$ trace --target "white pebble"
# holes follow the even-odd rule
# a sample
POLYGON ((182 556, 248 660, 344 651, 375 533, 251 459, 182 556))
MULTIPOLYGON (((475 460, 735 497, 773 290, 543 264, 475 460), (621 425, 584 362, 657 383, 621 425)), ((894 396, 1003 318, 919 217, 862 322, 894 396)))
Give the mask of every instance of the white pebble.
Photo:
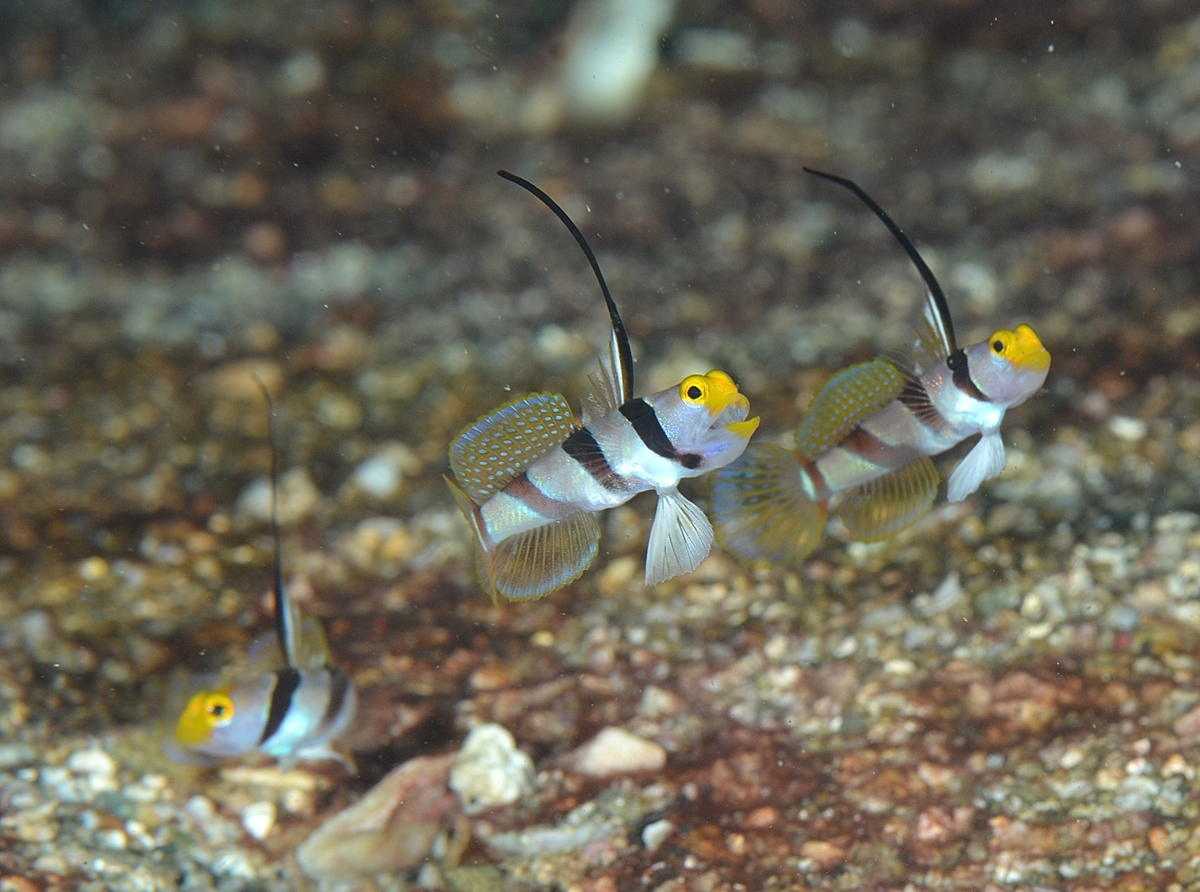
POLYGON ((95 835, 95 840, 98 845, 104 848, 115 850, 123 850, 127 848, 128 840, 126 833, 122 830, 118 828, 112 828, 98 830, 95 835))
POLYGON ((395 496, 399 490, 404 474, 417 472, 420 468, 420 461, 409 447, 394 442, 382 448, 377 454, 360 464, 353 473, 353 480, 362 490, 375 499, 383 500, 395 496))
POLYGON ((910 660, 906 658, 894 658, 886 662, 883 667, 884 672, 891 675, 902 676, 908 676, 913 674, 916 670, 915 664, 910 660))
POLYGON ((271 801, 259 801, 248 804, 243 810, 241 817, 242 825, 250 836, 261 841, 269 835, 277 820, 277 806, 271 801))
MULTIPOLYGON (((280 523, 287 527, 303 520, 317 507, 322 495, 307 471, 302 468, 294 468, 280 475, 278 511, 280 523)), ((235 512, 242 521, 248 519, 261 523, 269 522, 271 517, 272 497, 269 477, 261 477, 249 484, 238 497, 235 512)))
POLYGON ((116 774, 116 762, 106 753, 100 749, 92 748, 93 749, 75 751, 67 760, 67 767, 77 774, 112 776, 116 774))
POLYGON ((391 497, 399 488, 401 476, 398 468, 382 456, 375 456, 359 465, 356 469, 353 476, 356 483, 373 498, 382 499, 391 497))
POLYGON ((476 814, 490 808, 513 803, 532 790, 534 769, 532 761, 529 756, 517 748, 514 738, 505 728, 496 724, 484 724, 475 727, 468 734, 450 772, 449 786, 459 796, 466 814, 476 814))
POLYGON ((1107 427, 1112 434, 1122 440, 1129 442, 1138 442, 1146 436, 1148 428, 1147 423, 1143 420, 1127 416, 1115 415, 1109 419, 1107 427))
POLYGON ((957 570, 951 570, 944 579, 933 592, 927 613, 931 616, 941 612, 949 610, 954 607, 963 596, 963 591, 957 570))
POLYGON ((596 737, 576 750, 572 759, 575 769, 583 774, 600 777, 624 773, 661 770, 666 764, 666 751, 662 746, 618 727, 608 727, 599 732, 596 737))
POLYGON ((201 795, 194 795, 186 803, 184 807, 184 812, 191 818, 199 822, 211 821, 216 816, 216 808, 214 803, 208 798, 201 795))
POLYGON ((301 51, 287 58, 280 67, 278 78, 278 85, 281 92, 288 96, 295 97, 307 95, 326 83, 327 71, 324 61, 313 51, 301 51))
POLYGON ((633 113, 638 105, 643 88, 658 64, 661 36, 673 14, 676 0, 589 0, 574 5, 565 49, 562 79, 569 109, 576 118, 600 122, 619 122, 633 113))
POLYGON ((76 751, 67 759, 67 766, 72 772, 85 778, 88 787, 93 794, 117 789, 116 775, 117 766, 112 757, 100 749, 92 749, 76 751))
POLYGON ((645 826, 642 833, 642 841, 648 853, 653 853, 672 832, 675 828, 673 823, 666 819, 660 819, 645 826))

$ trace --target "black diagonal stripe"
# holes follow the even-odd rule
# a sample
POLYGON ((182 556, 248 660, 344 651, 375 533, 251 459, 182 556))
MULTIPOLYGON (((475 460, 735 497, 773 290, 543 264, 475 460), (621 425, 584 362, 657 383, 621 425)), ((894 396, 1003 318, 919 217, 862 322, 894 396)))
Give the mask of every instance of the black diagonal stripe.
POLYGON ((336 722, 345 703, 351 684, 349 677, 342 671, 335 668, 329 668, 330 698, 321 721, 321 727, 327 727, 336 722))
POLYGON ((669 459, 677 459, 677 452, 662 427, 653 408, 642 397, 628 401, 619 407, 619 411, 630 423, 646 447, 656 454, 669 459))
POLYGON ((961 349, 947 356, 946 363, 952 374, 952 380, 957 387, 972 398, 984 402, 992 402, 978 387, 970 374, 968 359, 965 351, 961 349))
POLYGON ((625 403, 619 410, 634 428, 638 436, 650 451, 667 459, 671 459, 692 470, 698 468, 704 457, 693 453, 679 453, 659 422, 659 417, 654 412, 654 407, 640 396, 636 399, 625 403))
POLYGON ((270 739, 279 729, 284 721, 291 706, 293 696, 300 684, 301 678, 299 670, 289 667, 276 671, 276 682, 272 691, 266 722, 259 742, 260 746, 270 739))
POLYGON ((577 462, 603 487, 610 490, 618 490, 624 488, 625 480, 614 472, 599 444, 592 433, 585 427, 574 432, 563 443, 561 447, 565 453, 577 462))
POLYGON ((700 465, 702 458, 699 454, 678 452, 663 429, 653 408, 642 397, 626 402, 618 410, 631 424, 645 446, 657 455, 677 461, 685 468, 694 469, 700 465))

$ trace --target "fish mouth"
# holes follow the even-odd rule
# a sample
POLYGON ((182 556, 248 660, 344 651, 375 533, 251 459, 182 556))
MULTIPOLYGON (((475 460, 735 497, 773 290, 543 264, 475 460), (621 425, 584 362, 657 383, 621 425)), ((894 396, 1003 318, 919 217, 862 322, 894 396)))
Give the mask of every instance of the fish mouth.
POLYGON ((708 399, 710 418, 709 430, 714 431, 721 427, 741 437, 749 437, 758 426, 759 418, 747 419, 750 407, 748 398, 740 392, 731 377, 723 371, 714 369, 704 376, 708 382, 711 389, 708 399))
POLYGON ((1013 332, 1016 343, 1016 355, 1013 359, 1013 364, 1038 374, 1047 372, 1052 358, 1032 328, 1026 324, 1021 324, 1013 332))
POLYGON ((714 430, 718 428, 722 428, 738 436, 747 438, 757 429, 760 419, 757 417, 748 419, 749 409, 749 399, 739 392, 735 392, 723 399, 721 407, 713 406, 714 411, 709 429, 714 430))

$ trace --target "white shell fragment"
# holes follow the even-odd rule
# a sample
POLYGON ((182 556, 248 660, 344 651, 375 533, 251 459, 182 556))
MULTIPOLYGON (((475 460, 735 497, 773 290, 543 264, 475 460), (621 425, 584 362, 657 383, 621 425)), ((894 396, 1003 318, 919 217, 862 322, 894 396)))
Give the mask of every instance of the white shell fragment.
POLYGON ((247 805, 242 809, 241 819, 243 827, 250 836, 257 840, 264 840, 271 832, 275 825, 277 818, 277 806, 271 801, 257 801, 247 805))
POLYGON ((468 734, 450 772, 449 786, 461 799, 464 813, 476 814, 491 808, 513 803, 533 789, 534 766, 529 756, 517 748, 515 740, 505 728, 496 724, 482 724, 472 729, 468 734))
POLYGON ((674 12, 676 0, 587 0, 576 5, 573 11, 562 74, 562 81, 569 113, 578 120, 600 123, 618 123, 632 115, 637 107, 645 84, 658 64, 660 39, 674 12))
POLYGON ((609 727, 600 731, 593 739, 576 750, 570 758, 572 766, 580 773, 597 777, 603 777, 618 774, 661 770, 666 764, 666 750, 658 743, 645 739, 619 727, 609 727))
POLYGON ((67 758, 67 766, 71 771, 85 779, 88 788, 93 794, 117 789, 117 764, 113 758, 101 749, 93 748, 74 752, 67 758))
POLYGON ((660 819, 645 826, 642 833, 642 841, 648 853, 653 853, 674 830, 675 826, 672 822, 666 819, 660 819))
POLYGON ((400 490, 405 475, 417 473, 421 470, 421 461, 410 448, 398 442, 392 442, 379 449, 375 455, 361 463, 355 470, 352 476, 352 481, 370 497, 379 500, 389 499, 397 495, 400 490))

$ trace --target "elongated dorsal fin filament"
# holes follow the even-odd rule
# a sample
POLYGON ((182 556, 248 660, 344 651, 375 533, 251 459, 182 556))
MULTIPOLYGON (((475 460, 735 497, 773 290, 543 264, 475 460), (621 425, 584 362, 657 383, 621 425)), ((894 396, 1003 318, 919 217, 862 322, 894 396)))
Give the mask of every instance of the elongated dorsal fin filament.
MULTIPOLYGON (((857 196, 884 224, 900 244, 916 267, 927 287, 930 299, 936 309, 941 331, 944 335, 947 348, 946 355, 956 351, 957 347, 950 309, 944 292, 931 270, 908 238, 882 207, 854 182, 846 178, 804 167, 806 172, 844 187, 857 196)), ((928 321, 935 331, 939 327, 932 319, 928 321)))
POLYGON ((627 333, 617 307, 605 280, 595 255, 578 227, 558 204, 537 186, 515 174, 502 170, 497 172, 499 176, 524 188, 545 204, 563 223, 582 249, 598 281, 609 312, 613 335, 610 347, 623 403, 632 399, 634 392, 634 378, 632 354, 627 333))

